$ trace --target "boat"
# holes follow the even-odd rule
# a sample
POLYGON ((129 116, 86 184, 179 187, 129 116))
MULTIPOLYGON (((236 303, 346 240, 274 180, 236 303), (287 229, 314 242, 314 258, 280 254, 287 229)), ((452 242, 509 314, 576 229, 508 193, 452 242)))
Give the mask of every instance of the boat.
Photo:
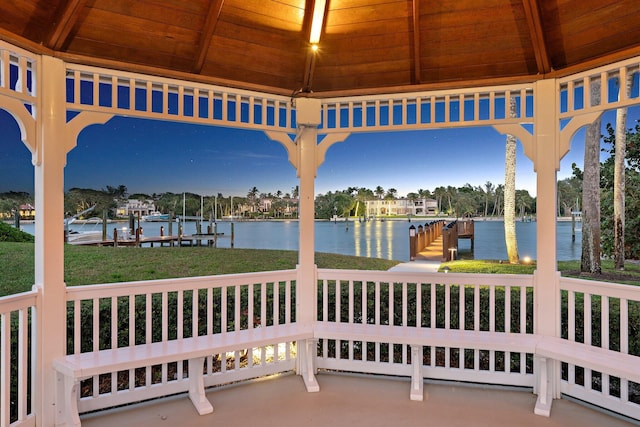
POLYGON ((169 221, 170 219, 170 215, 168 214, 164 214, 155 210, 148 215, 142 216, 142 220, 147 222, 160 221, 169 221))

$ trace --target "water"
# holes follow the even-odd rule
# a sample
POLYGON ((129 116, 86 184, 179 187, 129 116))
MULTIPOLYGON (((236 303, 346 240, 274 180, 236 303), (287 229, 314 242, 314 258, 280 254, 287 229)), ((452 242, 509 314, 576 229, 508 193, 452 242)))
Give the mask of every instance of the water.
MULTIPOLYGON (((416 221, 389 221, 361 222, 356 221, 340 222, 316 221, 315 226, 315 247, 316 251, 405 261, 409 261, 409 226, 422 224, 416 221)), ((234 247, 239 248, 298 250, 298 221, 252 221, 250 222, 234 222, 234 247)), ((502 221, 475 221, 475 251, 471 253, 469 239, 459 239, 459 258, 492 259, 506 259, 506 248, 504 240, 504 227, 502 221)), ((571 222, 558 222, 557 227, 557 260, 572 260, 579 259, 581 254, 581 245, 580 224, 578 224, 575 243, 571 243, 571 222)), ((528 256, 536 260, 536 222, 517 222, 516 226, 519 254, 521 258, 528 256)), ((218 247, 230 247, 231 222, 217 222, 217 232, 225 234, 218 239, 218 247)), ((160 226, 164 226, 165 234, 168 235, 168 224, 163 222, 142 222, 143 232, 145 236, 160 236, 160 226)), ((81 232, 101 230, 101 224, 72 224, 69 229, 81 232)), ((120 229, 129 224, 119 222, 107 224, 108 234, 112 236, 114 227, 120 229)), ((186 222, 184 234, 196 233, 196 222, 186 222)), ((22 230, 34 234, 34 224, 22 224, 22 230)), ((205 232, 209 222, 204 221, 201 229, 205 232)), ((173 223, 173 235, 177 234, 178 226, 173 223)))

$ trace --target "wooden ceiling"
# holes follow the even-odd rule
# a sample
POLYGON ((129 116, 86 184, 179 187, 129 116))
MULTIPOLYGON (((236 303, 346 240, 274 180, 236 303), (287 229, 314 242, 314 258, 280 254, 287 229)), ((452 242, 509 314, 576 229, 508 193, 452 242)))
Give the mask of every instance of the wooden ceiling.
POLYGON ((324 25, 317 53, 310 52, 309 36, 314 0, 13 0, 0 2, 0 38, 30 50, 57 56, 68 61, 288 95, 304 91, 312 96, 335 96, 410 91, 521 82, 567 74, 640 54, 640 0, 327 0, 324 25))

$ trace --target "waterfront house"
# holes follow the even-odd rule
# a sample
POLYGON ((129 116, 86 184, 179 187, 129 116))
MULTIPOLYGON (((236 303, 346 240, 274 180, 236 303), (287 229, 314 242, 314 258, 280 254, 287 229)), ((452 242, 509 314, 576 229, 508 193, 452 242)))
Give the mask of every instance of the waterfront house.
POLYGON ((414 199, 404 198, 399 198, 395 199, 377 199, 365 201, 367 216, 377 217, 389 215, 423 216, 434 215, 437 213, 437 201, 429 198, 418 198, 414 199))
MULTIPOLYGON (((18 0, 0 3, 0 106, 15 118, 34 164, 36 221, 35 282, 31 292, 0 298, 0 427, 144 424, 191 425, 243 423, 298 424, 401 425, 474 425, 537 425, 536 417, 566 425, 624 425, 619 416, 640 420, 637 321, 640 290, 635 287, 560 277, 556 267, 556 174, 576 132, 609 110, 640 104, 638 90, 624 91, 626 81, 637 82, 640 59, 640 4, 635 0, 472 0, 433 2, 414 0, 196 0, 180 2, 141 0, 52 1, 18 0), (299 265, 293 270, 237 275, 70 287, 65 287, 63 225, 64 167, 82 129, 102 125, 116 115, 258 131, 283 146, 299 180, 299 265), (382 272, 316 269, 314 249, 314 184, 318 169, 333 146, 358 133, 419 131, 488 125, 501 134, 513 134, 535 167, 537 191, 537 269, 534 275, 503 275, 382 272), (230 388, 215 391, 216 412, 204 392, 211 386, 244 383, 240 396, 230 388), (567 397, 615 414, 603 416, 585 407, 566 412, 567 397), (301 377, 254 383, 248 379, 293 371, 301 377), (458 388, 464 384, 512 388, 505 394, 458 388), (352 388, 332 372, 365 373, 352 388), (258 399, 250 392, 280 384, 288 386, 258 399), (133 403, 179 395, 159 407, 133 403), (454 391, 443 399, 434 383, 441 381, 454 391), (190 405, 183 411, 165 412, 172 402, 190 405), (371 375, 386 380, 387 386, 372 386, 371 375)), ((443 155, 455 156, 455 145, 422 152, 426 167, 443 155)))
POLYGON ((140 216, 141 217, 149 215, 153 212, 156 212, 156 208, 153 200, 149 200, 128 199, 126 202, 118 206, 116 211, 116 215, 120 217, 128 217, 131 213, 136 217, 140 216))
POLYGON ((19 211, 20 219, 25 220, 34 220, 35 218, 35 208, 33 205, 29 204, 21 204, 19 207, 19 211))

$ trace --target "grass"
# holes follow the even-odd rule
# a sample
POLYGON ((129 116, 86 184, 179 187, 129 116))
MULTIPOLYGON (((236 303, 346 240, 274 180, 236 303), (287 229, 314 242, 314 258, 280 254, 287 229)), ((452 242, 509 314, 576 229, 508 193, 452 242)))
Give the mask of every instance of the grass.
MULTIPOLYGON (((585 274, 580 272, 580 261, 575 261, 558 261, 558 269, 564 277, 571 277, 604 281, 634 285, 640 285, 640 264, 628 262, 625 263, 625 270, 621 271, 614 268, 614 262, 611 260, 602 260, 602 274, 598 275, 585 274)), ((528 264, 521 263, 513 265, 503 261, 487 260, 459 260, 441 264, 441 271, 445 266, 449 268, 451 272, 470 273, 505 274, 532 274, 536 268, 535 262, 528 264)))
MULTIPOLYGON (((298 251, 216 248, 201 247, 183 248, 162 247, 164 248, 98 247, 65 245, 65 282, 71 286, 78 285, 199 276, 294 269, 298 261, 298 251)), ((34 243, 18 243, 0 242, 0 296, 22 292, 30 290, 34 282, 34 243)), ((374 270, 386 270, 400 262, 398 261, 321 253, 316 253, 316 263, 319 268, 374 270)))
MULTIPOLYGON (((69 286, 79 285, 211 275, 294 269, 298 261, 297 251, 214 248, 201 247, 185 248, 168 248, 94 247, 65 245, 65 281, 69 286)), ((34 243, 20 243, 0 242, 0 296, 28 291, 34 282, 34 243)), ((602 264, 603 275, 593 276, 581 274, 579 261, 562 261, 557 264, 564 277, 576 277, 636 285, 640 285, 640 264, 627 263, 623 272, 614 269, 612 261, 605 260, 602 264)), ((459 260, 442 264, 440 268, 448 267, 451 272, 501 274, 532 274, 536 267, 535 263, 512 265, 504 262, 477 260, 459 260)), ((319 268, 355 269, 362 270, 386 270, 400 262, 398 261, 323 253, 316 253, 316 262, 319 268)))

